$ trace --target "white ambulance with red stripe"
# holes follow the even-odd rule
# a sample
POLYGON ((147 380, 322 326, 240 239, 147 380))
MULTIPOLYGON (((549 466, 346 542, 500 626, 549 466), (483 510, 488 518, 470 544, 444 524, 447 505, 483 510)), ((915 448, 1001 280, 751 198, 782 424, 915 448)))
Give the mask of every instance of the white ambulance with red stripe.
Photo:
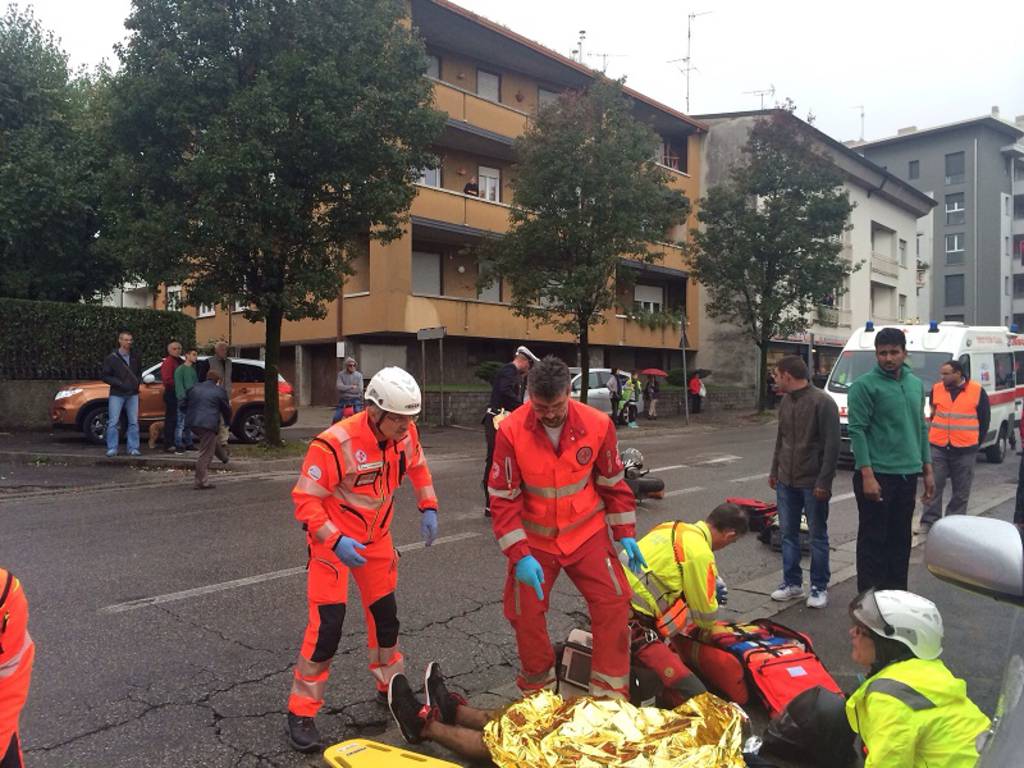
MULTIPOLYGON (((1024 336, 1013 333, 1005 327, 970 326, 960 322, 934 322, 928 325, 895 325, 906 334, 908 355, 907 362, 922 381, 927 396, 939 378, 938 370, 945 361, 958 360, 963 364, 966 376, 979 382, 987 393, 991 408, 990 429, 979 447, 991 463, 1002 463, 1010 446, 1017 446, 1016 425, 1020 422, 1024 390, 1024 336)), ((853 461, 847 425, 847 392, 855 379, 873 369, 876 364, 874 342, 877 331, 886 326, 868 323, 850 336, 828 379, 825 389, 839 407, 842 439, 841 459, 853 461)))

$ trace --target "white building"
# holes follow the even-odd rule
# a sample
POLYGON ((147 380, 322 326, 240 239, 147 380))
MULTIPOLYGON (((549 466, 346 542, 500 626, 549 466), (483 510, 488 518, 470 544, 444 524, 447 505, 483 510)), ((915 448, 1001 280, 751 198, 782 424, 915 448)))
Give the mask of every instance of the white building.
POLYGON ((126 283, 113 291, 101 300, 101 305, 128 308, 151 309, 155 307, 155 290, 144 283, 126 283))
MULTIPOLYGON (((919 219, 929 214, 936 201, 829 136, 783 109, 765 110, 696 116, 710 127, 703 145, 701 193, 726 180, 734 165, 739 162, 750 131, 757 120, 775 118, 791 121, 794 130, 802 131, 835 163, 854 206, 850 221, 852 228, 844 234, 843 256, 856 266, 842 295, 818 307, 808 332, 774 340, 769 351, 769 365, 785 354, 801 354, 811 365, 812 373, 827 374, 853 329, 872 319, 878 325, 911 322, 918 318, 917 258, 919 219)), ((736 327, 708 317, 705 311, 706 292, 701 290, 700 344, 697 365, 714 371, 714 383, 755 385, 759 358, 754 343, 736 327)))

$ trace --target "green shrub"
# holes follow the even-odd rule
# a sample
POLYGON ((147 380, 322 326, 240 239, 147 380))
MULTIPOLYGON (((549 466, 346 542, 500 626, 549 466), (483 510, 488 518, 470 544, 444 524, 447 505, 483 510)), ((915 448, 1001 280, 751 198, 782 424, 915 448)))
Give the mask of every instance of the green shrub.
POLYGON ((489 384, 493 384, 498 372, 504 363, 493 361, 484 361, 477 365, 474 372, 475 376, 489 384))
POLYGON ((186 347, 195 343, 195 320, 181 313, 146 309, 131 309, 87 304, 21 300, 0 298, 0 379, 98 379, 104 358, 116 347, 116 333, 123 328, 131 331, 134 338, 133 349, 139 353, 144 368, 158 361, 166 354, 166 345, 171 338, 180 340, 186 347))
POLYGON ((674 368, 668 371, 668 383, 677 387, 685 387, 687 382, 686 379, 686 371, 681 368, 674 368))

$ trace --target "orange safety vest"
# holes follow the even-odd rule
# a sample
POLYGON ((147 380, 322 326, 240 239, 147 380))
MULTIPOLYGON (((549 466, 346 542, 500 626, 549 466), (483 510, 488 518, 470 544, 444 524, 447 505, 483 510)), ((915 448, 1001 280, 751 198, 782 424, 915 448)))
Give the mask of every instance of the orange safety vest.
POLYGON ((965 448, 979 445, 980 424, 977 411, 981 396, 981 385, 976 381, 968 380, 962 393, 954 400, 944 385, 940 381, 934 385, 932 392, 933 415, 929 432, 929 443, 941 447, 950 446, 960 448, 965 448))
POLYGON ((318 543, 332 545, 341 534, 368 544, 389 534, 395 493, 407 473, 414 484, 419 509, 437 508, 437 499, 415 425, 411 424, 405 437, 398 441, 379 442, 368 421, 370 411, 363 411, 335 424, 314 438, 306 455, 301 475, 292 492, 297 517, 305 526, 311 539, 318 543))
POLYGON ((28 604, 19 580, 4 569, 0 567, 0 754, 7 748, 11 735, 17 731, 18 716, 28 694, 31 664, 34 656, 34 644, 27 630, 28 620, 28 604))
MULTIPOLYGON (((571 400, 562 438, 563 451, 557 456, 545 431, 528 409, 517 409, 500 427, 512 448, 520 477, 520 488, 512 491, 491 491, 492 495, 502 498, 522 493, 521 523, 531 548, 559 555, 570 554, 607 525, 632 525, 635 521, 635 510, 611 510, 605 516, 605 503, 597 491, 595 482, 612 488, 624 480, 622 470, 611 477, 595 476, 595 462, 604 446, 608 429, 615 429, 606 414, 571 400)), ((497 472, 511 476, 511 462, 506 467, 498 466, 497 472)), ((619 457, 609 457, 609 466, 619 457)))

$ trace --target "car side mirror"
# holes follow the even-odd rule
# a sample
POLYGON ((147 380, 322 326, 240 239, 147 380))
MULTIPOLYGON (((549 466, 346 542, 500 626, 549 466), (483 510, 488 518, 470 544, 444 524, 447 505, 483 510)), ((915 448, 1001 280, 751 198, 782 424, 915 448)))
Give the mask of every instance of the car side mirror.
POLYGON ((157 383, 156 376, 151 373, 143 376, 142 380, 144 384, 152 384, 157 383))
POLYGON ((1002 601, 1024 606, 1024 534, 1013 524, 997 519, 956 515, 941 519, 930 529, 926 545, 925 563, 929 571, 940 579, 974 592, 1002 601))

